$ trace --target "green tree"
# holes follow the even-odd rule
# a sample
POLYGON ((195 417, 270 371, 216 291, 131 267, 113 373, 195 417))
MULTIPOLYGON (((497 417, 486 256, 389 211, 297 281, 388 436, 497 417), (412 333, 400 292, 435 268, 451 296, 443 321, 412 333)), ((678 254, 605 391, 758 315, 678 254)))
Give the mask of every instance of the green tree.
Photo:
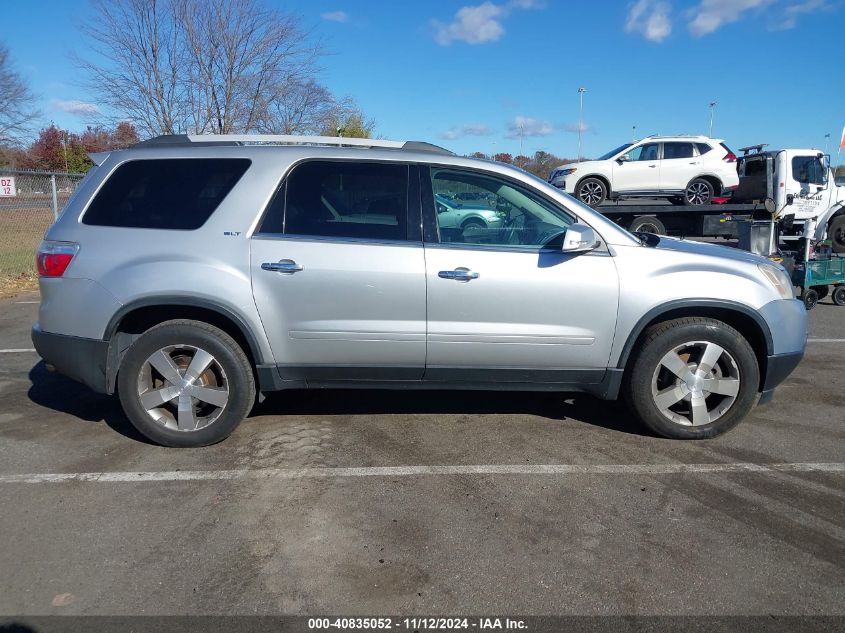
POLYGON ((321 131, 321 135, 326 136, 339 136, 349 138, 363 138, 367 139, 371 138, 375 127, 375 122, 371 119, 366 119, 362 112, 356 109, 350 112, 338 112, 328 117, 321 131))

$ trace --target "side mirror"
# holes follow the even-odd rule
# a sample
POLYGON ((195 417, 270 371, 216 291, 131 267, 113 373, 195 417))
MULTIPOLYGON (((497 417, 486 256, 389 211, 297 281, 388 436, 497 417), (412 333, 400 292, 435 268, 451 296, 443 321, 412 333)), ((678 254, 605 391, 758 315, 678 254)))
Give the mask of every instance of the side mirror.
POLYGON ((770 214, 774 214, 776 210, 776 205, 774 199, 769 197, 765 199, 764 205, 766 209, 770 214))
POLYGON ((794 194, 787 194, 786 198, 786 202, 787 206, 791 206, 793 204, 794 200, 794 194))
POLYGON ((620 156, 615 160, 620 164, 630 161, 629 155, 625 154, 620 156))
POLYGON ((595 249, 599 243, 596 234, 592 228, 583 224, 576 223, 569 226, 566 231, 563 238, 563 244, 561 250, 566 253, 574 253, 587 252, 595 249))

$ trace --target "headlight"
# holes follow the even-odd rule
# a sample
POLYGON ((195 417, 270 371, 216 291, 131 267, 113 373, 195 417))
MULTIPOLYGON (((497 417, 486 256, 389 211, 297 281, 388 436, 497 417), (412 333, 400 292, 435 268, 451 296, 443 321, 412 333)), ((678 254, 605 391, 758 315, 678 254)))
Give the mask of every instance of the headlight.
POLYGON ((566 169, 563 169, 558 172, 557 176, 566 176, 570 175, 575 172, 578 168, 570 168, 566 169))
POLYGON ((782 268, 767 264, 758 264, 759 269, 776 290, 782 299, 794 299, 795 296, 791 280, 782 268))

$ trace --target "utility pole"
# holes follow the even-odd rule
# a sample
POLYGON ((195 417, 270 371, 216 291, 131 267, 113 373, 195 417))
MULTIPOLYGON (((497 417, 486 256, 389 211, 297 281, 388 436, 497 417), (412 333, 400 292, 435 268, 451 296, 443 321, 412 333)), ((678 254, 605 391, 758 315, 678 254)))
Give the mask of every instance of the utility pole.
POLYGON ((583 87, 578 87, 579 99, 579 113, 578 136, 578 160, 580 163, 582 156, 582 142, 583 120, 583 96, 587 89, 583 87))
POLYGON ((69 138, 69 133, 65 129, 64 133, 64 137, 62 138, 63 154, 64 154, 65 172, 68 173, 69 171, 68 167, 67 150, 67 146, 69 138))
POLYGON ((714 111, 717 104, 716 100, 709 103, 710 113, 709 137, 712 138, 713 134, 714 111))
POLYGON ((636 125, 633 125, 632 128, 632 142, 635 142, 636 140, 636 125))
POLYGON ((520 138, 520 151, 519 153, 521 157, 523 155, 524 135, 524 126, 521 122, 519 126, 520 138))
POLYGON ((829 145, 830 133, 826 133, 828 134, 825 134, 825 155, 829 155, 829 145))

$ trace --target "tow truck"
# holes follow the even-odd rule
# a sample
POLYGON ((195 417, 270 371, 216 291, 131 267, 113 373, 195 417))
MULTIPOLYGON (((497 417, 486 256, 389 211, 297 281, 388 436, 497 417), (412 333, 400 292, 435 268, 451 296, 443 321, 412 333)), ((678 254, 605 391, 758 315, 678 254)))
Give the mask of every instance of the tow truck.
POLYGON ((836 185, 829 156, 816 149, 766 150, 766 143, 739 149, 744 154, 736 160, 740 184, 730 199, 717 199, 722 203, 680 208, 672 205, 608 203, 597 207, 601 213, 632 232, 647 232, 685 237, 713 237, 740 238, 740 247, 767 256, 778 251, 778 232, 782 241, 799 240, 804 233, 804 224, 811 220, 815 223, 813 240, 820 241, 827 236, 835 253, 845 253, 845 187, 836 185))

